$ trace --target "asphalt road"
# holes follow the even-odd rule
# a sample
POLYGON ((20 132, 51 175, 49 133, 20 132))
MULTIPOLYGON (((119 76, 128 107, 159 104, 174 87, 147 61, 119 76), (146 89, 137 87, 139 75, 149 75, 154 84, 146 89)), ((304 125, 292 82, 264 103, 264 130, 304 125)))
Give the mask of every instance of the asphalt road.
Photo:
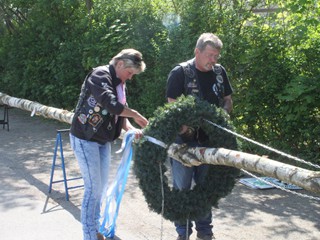
MULTIPOLYGON (((57 129, 69 128, 68 125, 39 117, 30 117, 30 113, 19 109, 10 109, 10 131, 0 128, 0 240, 82 240, 82 234, 80 220, 80 208, 83 191, 82 187, 69 190, 70 200, 66 201, 64 188, 62 183, 54 184, 52 193, 48 195, 48 188, 57 129)), ((267 239, 278 240, 320 240, 320 202, 275 189, 267 190, 254 190, 238 183, 231 194, 221 201, 218 209, 213 209, 215 235, 218 240, 263 240, 267 239)), ((161 218, 161 216, 149 210, 134 175, 131 170, 118 217, 115 240, 173 240, 177 237, 172 222, 161 218)), ((62 134, 67 173, 69 178, 79 176, 79 170, 70 148, 67 134, 62 134)), ((114 153, 110 171, 114 174, 121 158, 114 153)), ((62 179, 61 169, 57 168, 55 173, 54 180, 62 179)), ((81 185, 83 180, 69 181, 69 186, 81 185)), ((120 142, 115 142, 112 149, 117 151, 120 142)), ((298 193, 311 194, 303 190, 299 190, 298 193)), ((3 113, 0 108, 0 119, 3 113)), ((196 239, 193 233, 191 240, 196 239)))

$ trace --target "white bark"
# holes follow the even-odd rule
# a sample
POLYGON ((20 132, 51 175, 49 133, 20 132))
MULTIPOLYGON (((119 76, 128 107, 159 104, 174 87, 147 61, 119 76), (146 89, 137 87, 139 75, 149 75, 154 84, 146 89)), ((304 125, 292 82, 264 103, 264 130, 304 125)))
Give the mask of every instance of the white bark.
POLYGON ((312 171, 286 164, 261 156, 220 148, 202 148, 204 147, 189 148, 185 145, 171 144, 168 150, 168 155, 173 158, 181 162, 187 166, 197 166, 203 164, 223 165, 235 167, 239 169, 244 169, 248 171, 259 173, 271 177, 276 178, 282 181, 296 185, 315 193, 320 193, 320 171, 312 171))
MULTIPOLYGON (((196 166, 203 164, 223 165, 230 166, 245 170, 262 174, 265 176, 273 177, 285 182, 293 184, 315 193, 320 193, 320 172, 311 171, 286 164, 260 156, 221 148, 188 148, 184 145, 172 144, 168 150, 168 155, 188 166, 196 166)), ((25 99, 15 98, 0 92, 0 104, 5 104, 9 106, 22 109, 44 117, 53 119, 71 124, 74 113, 61 109, 46 106, 39 103, 30 101, 25 99)))
POLYGON ((34 114, 64 122, 71 124, 74 113, 70 112, 66 110, 46 106, 36 102, 33 102, 29 100, 12 97, 3 93, 0 92, 0 104, 5 104, 12 107, 18 108, 32 112, 32 116, 34 114))

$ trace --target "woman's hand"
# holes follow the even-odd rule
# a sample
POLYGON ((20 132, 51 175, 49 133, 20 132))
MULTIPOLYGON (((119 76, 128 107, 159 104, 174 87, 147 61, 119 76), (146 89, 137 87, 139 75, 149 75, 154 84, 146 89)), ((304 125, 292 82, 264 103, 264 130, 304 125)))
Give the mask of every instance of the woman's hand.
POLYGON ((143 132, 142 129, 140 129, 134 128, 136 129, 131 129, 134 131, 135 135, 135 139, 139 139, 143 136, 143 132))

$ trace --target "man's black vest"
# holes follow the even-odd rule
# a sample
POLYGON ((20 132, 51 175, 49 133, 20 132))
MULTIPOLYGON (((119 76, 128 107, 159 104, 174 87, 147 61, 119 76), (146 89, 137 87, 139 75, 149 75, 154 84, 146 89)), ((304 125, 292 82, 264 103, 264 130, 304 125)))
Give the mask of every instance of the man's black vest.
MULTIPOLYGON (((195 64, 195 60, 193 59, 186 62, 181 63, 179 64, 183 69, 185 78, 184 83, 184 94, 186 95, 190 95, 203 99, 203 94, 200 87, 199 82, 196 71, 195 64)), ((217 64, 213 67, 214 74, 215 73, 216 74, 216 78, 217 82, 215 86, 214 92, 219 100, 219 107, 222 107, 224 95, 224 89, 222 73, 222 69, 221 65, 217 64)))

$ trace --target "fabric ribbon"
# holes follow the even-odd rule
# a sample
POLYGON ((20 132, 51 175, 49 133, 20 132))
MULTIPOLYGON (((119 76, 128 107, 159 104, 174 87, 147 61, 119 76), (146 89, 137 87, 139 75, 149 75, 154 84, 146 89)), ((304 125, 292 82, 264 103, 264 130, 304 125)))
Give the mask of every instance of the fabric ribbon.
MULTIPOLYGON (((105 236, 105 237, 112 238, 115 236, 116 222, 122 198, 127 180, 131 162, 132 158, 132 142, 135 138, 135 134, 133 130, 130 130, 124 135, 121 147, 116 153, 123 153, 119 167, 118 167, 115 179, 111 185, 111 186, 106 189, 102 196, 101 206, 100 221, 100 225, 99 232, 105 236)), ((153 143, 161 146, 165 148, 166 144, 154 138, 149 136, 144 136, 147 140, 153 143)))
POLYGON ((104 191, 106 191, 103 195, 101 203, 100 223, 100 227, 99 232, 105 236, 109 238, 113 238, 115 234, 116 225, 116 221, 118 214, 122 198, 125 188, 132 158, 132 142, 135 137, 134 131, 128 131, 124 136, 123 143, 124 141, 125 145, 123 153, 119 167, 118 167, 115 179, 111 185, 104 191))

